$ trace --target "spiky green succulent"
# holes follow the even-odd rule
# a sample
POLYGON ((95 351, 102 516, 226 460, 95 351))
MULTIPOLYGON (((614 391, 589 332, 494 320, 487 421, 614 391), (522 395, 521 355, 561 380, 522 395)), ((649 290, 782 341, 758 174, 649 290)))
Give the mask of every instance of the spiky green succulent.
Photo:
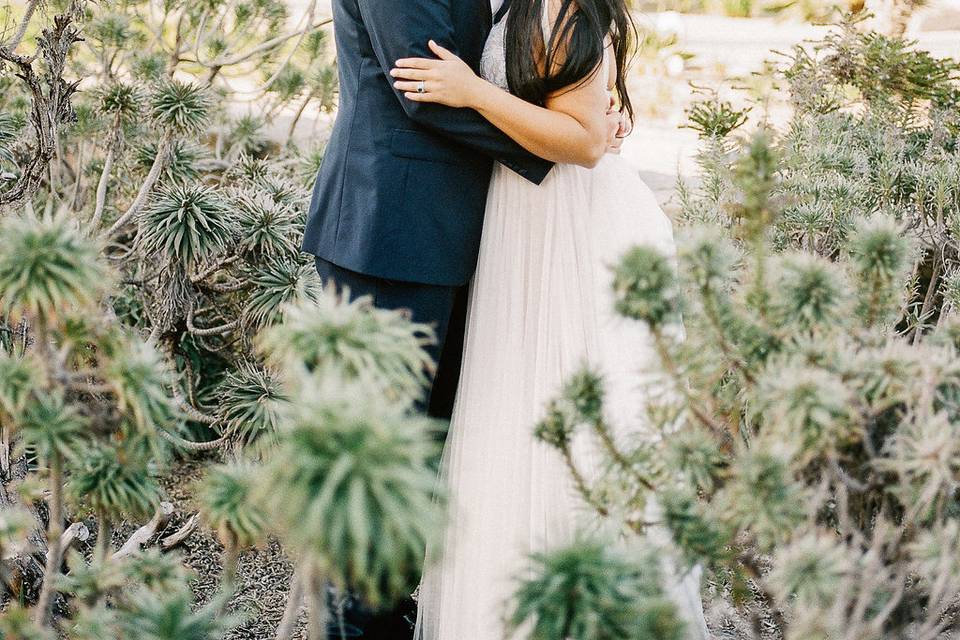
POLYGON ((534 434, 537 439, 549 445, 562 451, 568 447, 578 424, 570 411, 569 405, 561 400, 553 400, 547 406, 545 415, 535 427, 534 434))
POLYGON ((219 399, 218 415, 221 420, 223 432, 236 442, 245 447, 253 447, 259 450, 274 445, 283 406, 289 400, 276 373, 260 367, 253 363, 247 362, 229 372, 218 388, 217 395, 219 399))
POLYGON ((715 513, 736 530, 747 532, 754 538, 761 549, 768 550, 789 537, 806 517, 806 490, 792 475, 788 462, 778 454, 764 448, 741 453, 737 456, 736 463, 731 469, 732 477, 714 499, 715 513))
POLYGON ((119 520, 124 517, 141 518, 152 514, 160 502, 161 492, 155 472, 151 467, 148 457, 136 447, 93 443, 83 448, 78 460, 71 468, 68 489, 75 503, 86 505, 113 520, 119 520))
POLYGON ((779 154, 775 147, 774 137, 771 131, 761 128, 751 135, 741 153, 734 163, 733 172, 740 191, 741 201, 737 210, 744 223, 747 236, 755 239, 760 236, 771 222, 774 214, 771 205, 771 197, 778 179, 778 164, 779 154))
POLYGON ((437 447, 432 424, 361 385, 345 385, 328 376, 317 376, 310 387, 288 404, 277 447, 268 460, 254 490, 267 508, 284 544, 322 569, 335 584, 350 587, 374 605, 409 594, 413 575, 419 575, 426 549, 436 541, 442 528, 442 505, 434 467, 437 447))
POLYGON ((693 493, 682 488, 675 488, 664 491, 658 498, 661 504, 663 524, 670 534, 673 544, 679 551, 686 564, 692 566, 698 563, 713 565, 729 556, 726 546, 729 544, 730 532, 704 508, 693 493))
POLYGON ((148 590, 140 590, 136 595, 129 597, 119 612, 118 621, 119 628, 126 637, 144 640, 218 640, 239 623, 240 619, 233 615, 224 615, 221 602, 213 602, 198 609, 194 609, 192 593, 185 587, 173 592, 161 595, 148 590))
POLYGON ((10 215, 0 221, 0 299, 2 312, 16 316, 25 314, 51 324, 64 311, 86 307, 96 302, 110 280, 109 268, 101 261, 97 244, 84 237, 66 217, 40 217, 10 215))
POLYGON ((683 269, 681 274, 694 288, 716 295, 727 294, 732 287, 732 278, 742 258, 741 254, 722 230, 712 226, 699 226, 685 230, 678 243, 678 258, 683 269))
POLYGON ((816 329, 829 330, 840 328, 849 296, 840 269, 826 260, 807 254, 792 254, 781 259, 778 264, 778 276, 774 286, 771 304, 779 322, 794 324, 801 331, 816 329))
POLYGON ((128 584, 129 580, 123 562, 113 562, 108 559, 96 559, 89 563, 80 551, 72 550, 66 556, 68 572, 59 577, 58 588, 76 598, 84 604, 84 609, 94 604, 104 596, 116 593, 128 584))
POLYGON ((145 98, 141 86, 120 81, 115 81, 100 88, 97 93, 100 109, 105 113, 115 117, 122 122, 127 121, 140 114, 145 98))
POLYGON ((255 115, 247 114, 240 117, 233 123, 227 135, 227 143, 236 151, 251 155, 258 155, 263 153, 267 146, 268 140, 264 132, 265 124, 264 120, 255 115))
POLYGON ((19 413, 14 416, 15 424, 27 443, 36 448, 37 452, 46 460, 55 455, 70 460, 76 460, 80 454, 80 445, 87 437, 88 420, 78 412, 77 408, 67 403, 60 391, 35 391, 19 413))
POLYGON ((184 564, 183 559, 176 553, 166 553, 157 548, 151 548, 125 558, 119 566, 126 577, 126 583, 138 585, 155 593, 161 594, 178 592, 183 586, 196 577, 195 573, 184 564))
POLYGON ((645 555, 638 559, 627 558, 608 543, 583 540, 553 551, 535 555, 531 561, 530 577, 524 577, 513 598, 515 602, 508 619, 514 629, 522 629, 531 640, 554 640, 560 638, 575 638, 582 640, 678 640, 684 636, 684 626, 673 605, 664 595, 658 563, 652 555, 645 555))
POLYGON ((160 188, 140 216, 138 240, 142 251, 148 255, 155 255, 169 263, 178 263, 190 268, 209 260, 229 247, 236 231, 236 223, 234 215, 228 204, 216 190, 198 183, 193 183, 160 188))
POLYGON ((628 251, 615 268, 613 286, 617 298, 615 310, 629 318, 642 321, 653 327, 659 327, 677 320, 680 310, 680 301, 675 268, 669 259, 655 248, 638 246, 628 251))
POLYGON ((23 410, 25 404, 29 399, 31 391, 42 384, 43 379, 42 370, 32 357, 18 358, 0 348, 0 415, 14 416, 23 410))
POLYGON ((856 350, 845 364, 843 372, 864 402, 880 413, 884 408, 910 402, 915 397, 926 369, 939 363, 947 366, 951 358, 949 352, 917 345, 898 339, 884 339, 880 344, 864 346, 856 350))
POLYGON ((183 82, 175 79, 162 81, 155 88, 149 100, 151 116, 162 129, 186 135, 200 133, 208 121, 212 106, 212 102, 207 89, 199 84, 183 82))
POLYGON ((118 616, 116 610, 104 604, 96 606, 86 607, 79 610, 70 621, 68 633, 71 640, 117 640, 118 636, 117 621, 118 616))
POLYGON ((270 88, 272 93, 276 94, 279 100, 285 102, 298 97, 306 86, 306 76, 303 70, 291 65, 284 68, 277 76, 270 88))
POLYGON ((338 371, 349 380, 362 379, 384 392, 411 399, 421 397, 428 378, 426 373, 433 365, 425 347, 435 339, 433 329, 427 325, 415 323, 403 312, 376 308, 368 297, 350 301, 330 290, 326 290, 314 300, 304 300, 285 308, 285 322, 269 328, 260 335, 260 344, 263 351, 279 366, 305 367, 307 371, 330 369, 338 371))
POLYGON ((4 112, 0 112, 0 162, 13 162, 14 158, 12 146, 17 139, 23 124, 22 120, 10 113, 4 112))
POLYGON ((788 449, 798 464, 802 465, 836 451, 858 436, 852 411, 853 395, 841 377, 827 370, 811 367, 775 364, 766 372, 757 388, 752 410, 762 424, 761 433, 788 449))
MULTIPOLYGON (((199 175, 199 164, 206 156, 206 150, 193 142, 177 139, 170 145, 163 171, 165 181, 169 183, 185 183, 197 179, 199 175)), ((144 172, 148 171, 155 161, 159 148, 158 141, 148 140, 137 148, 137 160, 144 172)))
POLYGON ((907 273, 913 246, 910 238, 892 216, 877 215, 858 223, 849 240, 848 248, 851 258, 854 277, 859 285, 859 299, 858 312, 863 321, 869 325, 881 322, 888 322, 894 318, 893 314, 899 311, 906 284, 907 273))
POLYGON ((681 475, 691 487, 710 494, 720 482, 726 463, 725 458, 715 437, 704 431, 702 427, 692 425, 672 434, 667 439, 664 453, 667 459, 667 466, 681 475))
POLYGON ((322 283, 313 265, 303 263, 296 259, 286 258, 267 261, 259 265, 255 272, 251 274, 250 281, 253 286, 243 310, 245 323, 252 327, 260 327, 273 325, 283 320, 287 308, 302 301, 311 302, 317 300, 322 294, 322 283))
POLYGON ((314 183, 325 156, 325 146, 318 145, 310 148, 303 152, 298 158, 298 163, 296 169, 296 174, 299 183, 309 187, 314 183))
POLYGON ((116 398, 119 411, 125 414, 142 436, 155 437, 159 431, 171 431, 180 421, 180 413, 168 391, 174 383, 168 363, 153 345, 131 335, 120 334, 104 348, 108 357, 102 368, 102 373, 107 384, 111 386, 116 398))
POLYGON ((157 81, 162 78, 165 72, 168 59, 162 52, 144 51, 136 54, 132 57, 131 66, 131 72, 138 80, 153 81, 157 81))
POLYGON ((935 588, 934 582, 945 572, 956 580, 960 575, 960 523, 954 519, 950 519, 929 529, 921 531, 915 539, 908 545, 907 549, 910 555, 910 562, 918 578, 925 583, 926 588, 935 588))
POLYGON ((256 545, 262 541, 268 527, 268 519, 262 506, 253 499, 254 488, 253 484, 258 478, 252 463, 238 462, 227 465, 220 465, 209 470, 200 488, 199 497, 203 518, 224 544, 231 544, 241 548, 256 545))
POLYGON ((943 411, 930 415, 913 415, 904 420, 888 443, 888 457, 878 459, 874 463, 879 469, 896 473, 900 481, 889 490, 899 496, 902 504, 913 510, 937 509, 948 494, 956 490, 957 476, 960 471, 960 426, 943 411))
POLYGON ((133 27, 131 17, 124 14, 110 11, 100 14, 91 21, 87 31, 89 36, 96 42, 98 46, 106 48, 126 46, 132 44, 131 40, 137 35, 133 27))
POLYGON ((69 135, 77 139, 81 140, 95 136, 100 132, 104 125, 104 120, 102 112, 93 104, 87 100, 74 105, 74 110, 75 120, 68 129, 69 135))
POLYGON ((780 548, 773 558, 773 567, 766 579, 783 603, 795 600, 798 606, 827 607, 836 600, 838 590, 844 587, 844 579, 852 568, 851 553, 836 535, 826 532, 816 532, 804 536, 780 548))
POLYGON ((297 255, 299 249, 297 236, 298 230, 296 214, 292 205, 283 201, 276 201, 269 195, 246 189, 235 194, 231 199, 237 209, 237 220, 240 236, 239 247, 250 254, 251 259, 265 259, 297 255))

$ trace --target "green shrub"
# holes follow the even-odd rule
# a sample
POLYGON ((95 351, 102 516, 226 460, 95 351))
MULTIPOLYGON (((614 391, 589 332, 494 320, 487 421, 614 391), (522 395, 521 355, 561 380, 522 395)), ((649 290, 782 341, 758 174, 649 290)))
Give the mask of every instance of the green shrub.
MULTIPOLYGON (((954 562, 958 525, 957 484, 960 472, 960 372, 953 287, 960 264, 952 221, 958 216, 956 127, 960 111, 960 84, 954 62, 935 59, 900 41, 861 31, 849 23, 808 51, 798 49, 785 71, 795 108, 793 120, 779 133, 763 126, 750 135, 739 133, 746 119, 715 100, 691 111, 703 139, 701 187, 683 189, 678 273, 667 272, 668 258, 646 249, 632 249, 613 270, 620 312, 649 326, 661 356, 664 373, 654 384, 674 390, 651 415, 663 436, 657 443, 611 448, 596 405, 588 416, 576 409, 580 386, 572 382, 550 409, 536 434, 561 451, 584 498, 600 515, 642 513, 653 493, 663 502, 663 517, 654 522, 624 521, 624 529, 644 538, 651 523, 671 530, 668 553, 708 568, 730 594, 748 595, 741 612, 786 638, 931 638, 958 625, 954 604, 960 595, 960 580, 954 562), (621 476, 640 476, 633 493, 614 497, 596 490, 567 454, 570 440, 587 428, 606 445, 608 462, 621 476), (687 337, 683 343, 662 330, 664 319, 682 308, 687 337)), ((556 623, 557 615, 544 603, 536 612, 556 623)))

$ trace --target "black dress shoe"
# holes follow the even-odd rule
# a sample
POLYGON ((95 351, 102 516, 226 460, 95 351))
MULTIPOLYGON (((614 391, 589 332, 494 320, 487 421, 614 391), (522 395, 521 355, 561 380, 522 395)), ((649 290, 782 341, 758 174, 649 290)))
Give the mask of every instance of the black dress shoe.
POLYGON ((329 640, 336 640, 365 637, 364 630, 372 616, 368 609, 351 593, 340 594, 332 585, 327 588, 328 609, 331 616, 331 621, 328 626, 328 632, 327 636, 329 640))
POLYGON ((386 610, 374 610, 352 593, 341 594, 330 585, 327 594, 327 598, 331 621, 328 626, 328 639, 333 640, 360 638, 367 640, 413 640, 417 609, 416 603, 410 598, 406 598, 393 608, 386 610))

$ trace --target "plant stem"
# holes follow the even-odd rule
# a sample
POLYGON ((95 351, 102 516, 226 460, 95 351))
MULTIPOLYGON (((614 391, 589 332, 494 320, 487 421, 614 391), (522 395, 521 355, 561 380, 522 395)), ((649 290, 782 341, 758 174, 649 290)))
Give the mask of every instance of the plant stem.
POLYGON ((315 568, 311 573, 309 585, 309 621, 308 636, 310 640, 326 640, 329 614, 326 596, 326 580, 321 572, 315 568))
POLYGON ((30 0, 26 6, 25 11, 17 30, 14 35, 9 41, 2 43, 2 47, 12 52, 17 48, 25 35, 29 24, 31 20, 39 2, 38 0, 30 0))
POLYGON ((294 136, 297 127, 304 113, 306 108, 315 95, 315 89, 311 89, 308 93, 306 97, 301 103, 290 124, 287 134, 285 146, 289 146, 294 136))
POLYGON ((0 420, 0 477, 5 478, 9 475, 10 469, 11 437, 10 429, 6 423, 0 420))
POLYGON ((50 621, 50 613, 56 575, 59 570, 61 561, 61 540, 63 532, 63 518, 62 495, 63 474, 62 459, 59 453, 55 451, 51 454, 50 465, 50 492, 49 519, 47 536, 48 554, 42 587, 38 599, 36 611, 36 622, 42 626, 48 626, 50 621))
POLYGON ((716 434, 721 435, 732 435, 727 429, 696 404, 695 399, 689 389, 685 377, 680 373, 679 368, 671 355, 662 331, 656 327, 652 327, 655 348, 667 372, 676 385, 684 399, 687 406, 700 423, 716 434))
POLYGON ((83 163, 85 160, 85 145, 81 142, 79 145, 77 156, 77 166, 74 184, 74 188, 70 205, 72 210, 76 210, 80 199, 80 195, 82 187, 83 163))
POLYGON ((232 534, 229 539, 225 541, 224 547, 222 581, 222 585, 224 596, 224 607, 225 609, 230 599, 236 591, 239 556, 239 548, 235 538, 232 534))
POLYGON ((912 341, 915 345, 923 335, 923 330, 928 314, 932 314, 931 307, 938 292, 943 265, 939 252, 934 254, 934 263, 929 284, 917 317, 917 325, 912 341))
POLYGON ((297 566, 291 579, 289 595, 282 620, 279 625, 275 636, 275 640, 290 640, 299 617, 300 610, 303 599, 303 592, 304 570, 302 563, 297 566))
POLYGON ((107 233, 107 237, 113 237, 125 224, 136 216, 145 204, 165 165, 170 148, 172 144, 173 136, 172 132, 165 132, 158 145, 157 152, 152 165, 134 200, 126 211, 110 228, 107 233))
POLYGON ((595 432, 605 449, 612 459, 623 471, 632 475, 639 484, 650 491, 656 491, 656 487, 652 484, 650 480, 641 474, 621 450, 615 440, 606 421, 601 418, 594 423, 593 427, 595 432))
POLYGON ((609 516, 609 510, 593 496, 588 484, 585 478, 574 460, 571 450, 568 444, 563 444, 559 449, 569 473, 574 482, 575 488, 587 505, 593 508, 600 516, 605 517, 609 516))
MULTIPOLYGON (((757 231, 757 236, 754 245, 755 257, 754 292, 753 290, 754 300, 760 317, 762 321, 766 321, 767 317, 767 306, 768 298, 766 286, 766 255, 763 231, 757 231)), ((768 218, 765 212, 764 219, 768 218)))
POLYGON ((91 234, 96 233, 102 221, 103 212, 105 208, 106 193, 112 168, 114 162, 115 150, 112 145, 107 153, 101 175, 97 185, 95 208, 94 212, 89 224, 91 234))
POLYGON ((101 562, 105 560, 109 557, 108 553, 111 547, 112 531, 111 524, 107 515, 101 511, 97 516, 98 524, 97 539, 95 551, 95 556, 97 560, 101 562))

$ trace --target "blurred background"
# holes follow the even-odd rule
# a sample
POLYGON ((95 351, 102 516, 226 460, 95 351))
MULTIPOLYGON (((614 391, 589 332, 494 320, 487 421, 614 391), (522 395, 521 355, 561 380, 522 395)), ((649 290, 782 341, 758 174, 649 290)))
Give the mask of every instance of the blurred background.
MULTIPOLYGON (((634 63, 631 80, 635 104, 639 107, 635 130, 625 146, 624 154, 642 173, 645 180, 669 208, 678 175, 695 179, 696 132, 684 128, 686 110, 694 100, 714 91, 740 108, 752 102, 755 116, 762 113, 776 124, 788 119, 788 108, 783 95, 778 95, 771 71, 786 60, 773 52, 788 53, 795 46, 824 36, 843 11, 863 8, 862 0, 852 0, 850 5, 827 0, 640 0, 635 3, 637 24, 644 39, 634 63)), ((910 11, 895 29, 904 29, 904 34, 938 57, 960 57, 960 0, 932 0, 910 6, 910 11)), ((885 30, 896 9, 890 2, 880 2, 865 8, 876 15, 874 25, 885 30)), ((311 124, 298 128, 298 138, 325 134, 330 118, 313 115, 311 124)), ((291 16, 296 19, 309 9, 308 0, 289 0, 291 16)), ((280 117, 274 126, 280 134, 291 117, 280 117)), ((329 0, 318 0, 320 12, 329 12, 329 0)))

